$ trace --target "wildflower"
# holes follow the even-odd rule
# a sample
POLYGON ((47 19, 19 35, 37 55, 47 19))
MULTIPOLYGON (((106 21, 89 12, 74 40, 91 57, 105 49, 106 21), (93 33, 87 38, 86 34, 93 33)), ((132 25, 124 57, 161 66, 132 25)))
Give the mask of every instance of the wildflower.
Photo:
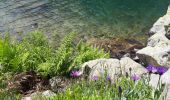
POLYGON ((111 77, 109 76, 107 76, 107 80, 110 81, 111 81, 111 77))
POLYGON ((81 76, 81 72, 79 71, 73 70, 70 75, 70 76, 75 78, 81 76))
POLYGON ((92 75, 92 80, 96 81, 97 79, 98 81, 99 77, 94 75, 93 77, 92 75))
POLYGON ((157 72, 157 68, 156 67, 152 65, 149 65, 145 68, 147 69, 149 73, 153 73, 157 72))
POLYGON ((168 69, 164 67, 157 67, 157 72, 159 75, 163 75, 168 69))
POLYGON ((139 80, 140 78, 140 76, 135 74, 131 76, 131 79, 135 81, 139 80))

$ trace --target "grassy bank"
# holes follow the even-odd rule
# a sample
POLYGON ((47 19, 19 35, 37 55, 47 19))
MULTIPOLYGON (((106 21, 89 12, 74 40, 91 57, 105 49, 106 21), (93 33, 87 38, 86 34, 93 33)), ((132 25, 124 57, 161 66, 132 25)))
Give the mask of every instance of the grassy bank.
POLYGON ((16 100, 20 99, 23 94, 18 92, 18 88, 12 88, 10 84, 16 80, 12 81, 15 77, 17 75, 21 73, 26 72, 32 71, 41 77, 49 79, 55 76, 60 76, 69 77, 68 80, 74 80, 68 86, 65 92, 57 93, 53 99, 56 100, 81 100, 79 99, 86 100, 106 100, 113 99, 117 100, 121 99, 132 100, 138 100, 142 99, 153 100, 157 100, 160 94, 161 90, 154 92, 154 90, 149 86, 147 81, 145 81, 143 77, 136 79, 131 78, 131 75, 124 77, 123 75, 112 84, 110 83, 110 79, 106 78, 97 78, 93 81, 90 81, 83 78, 77 77, 71 77, 70 74, 72 70, 76 70, 80 68, 83 63, 93 59, 104 58, 109 58, 109 53, 104 52, 104 50, 94 47, 87 43, 81 40, 77 42, 74 41, 76 34, 74 33, 67 34, 60 42, 61 43, 55 42, 59 40, 55 38, 48 39, 48 37, 43 34, 39 31, 35 31, 23 36, 19 40, 13 39, 7 34, 3 37, 0 38, 0 66, 1 64, 0 71, 0 89, 1 87, 0 96, 1 100, 16 100))

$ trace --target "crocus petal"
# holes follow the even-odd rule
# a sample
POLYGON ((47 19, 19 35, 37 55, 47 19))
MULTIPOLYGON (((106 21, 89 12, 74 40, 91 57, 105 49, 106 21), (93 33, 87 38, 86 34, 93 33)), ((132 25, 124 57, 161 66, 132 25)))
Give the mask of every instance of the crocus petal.
POLYGON ((168 69, 165 67, 164 67, 160 66, 162 67, 157 67, 157 73, 160 75, 164 74, 168 69))
POLYGON ((135 74, 131 76, 131 79, 135 81, 139 80, 140 78, 140 76, 135 74))
POLYGON ((94 75, 93 77, 92 75, 92 80, 96 81, 97 80, 99 79, 98 76, 94 75))

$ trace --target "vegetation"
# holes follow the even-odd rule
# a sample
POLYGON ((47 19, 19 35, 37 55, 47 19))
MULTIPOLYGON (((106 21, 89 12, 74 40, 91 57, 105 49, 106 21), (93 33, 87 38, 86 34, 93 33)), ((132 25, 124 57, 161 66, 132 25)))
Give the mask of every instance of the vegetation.
POLYGON ((81 41, 77 44, 73 44, 73 40, 76 35, 75 33, 71 33, 65 36, 61 42, 59 47, 57 48, 53 47, 49 42, 49 41, 45 35, 38 31, 34 31, 34 32, 29 33, 21 38, 21 41, 17 41, 13 42, 7 34, 5 38, 1 38, 0 43, 0 53, 1 71, 4 72, 13 72, 13 73, 25 71, 33 70, 44 76, 51 75, 49 76, 54 76, 60 74, 64 74, 69 73, 71 69, 80 67, 81 64, 89 60, 95 59, 98 58, 108 58, 109 54, 104 52, 103 50, 99 50, 99 48, 95 48, 88 44, 81 41))
POLYGON ((74 98, 76 100, 120 100, 124 99, 129 100, 140 100, 148 98, 146 99, 149 100, 156 100, 159 98, 159 94, 157 95, 156 95, 153 99, 151 90, 152 91, 151 87, 150 87, 144 83, 142 82, 144 81, 139 81, 135 82, 131 80, 128 80, 124 78, 125 79, 120 79, 119 81, 114 84, 110 84, 108 80, 102 81, 101 80, 97 81, 85 82, 78 84, 72 86, 66 90, 66 92, 58 94, 54 99, 57 100, 61 100, 61 99, 65 100, 69 100, 72 98, 74 98))
POLYGON ((113 83, 115 84, 111 84, 111 82, 107 77, 106 79, 100 78, 97 80, 90 81, 84 80, 83 81, 74 83, 70 85, 65 92, 59 93, 55 95, 57 96, 51 97, 42 97, 44 96, 37 97, 35 96, 36 100, 37 98, 41 98, 41 100, 80 100, 143 100, 141 99, 148 100, 158 100, 159 96, 161 92, 159 89, 159 91, 157 90, 153 91, 153 89, 149 86, 147 80, 146 82, 143 78, 140 80, 132 80, 128 77, 122 77, 118 79, 113 83))
MULTIPOLYGON (((27 71, 34 71, 39 74, 45 77, 52 77, 58 75, 66 75, 70 73, 74 69, 79 69, 82 64, 87 61, 99 58, 109 58, 109 53, 105 53, 103 49, 96 48, 86 43, 81 40, 77 43, 73 41, 76 35, 75 33, 71 33, 66 35, 61 41, 59 46, 54 46, 55 43, 50 42, 48 38, 43 34, 39 31, 35 31, 23 36, 18 42, 16 39, 12 41, 12 40, 7 33, 4 38, 0 38, 0 78, 0 87, 3 91, 0 91, 0 99, 5 100, 19 100, 22 96, 14 90, 8 90, 7 84, 9 84, 7 80, 10 79, 11 75, 27 71)), ((76 79, 75 83, 70 83, 70 85, 65 92, 59 93, 52 99, 57 100, 68 100, 72 99, 79 100, 108 100, 112 99, 119 100, 123 99, 130 100, 139 100, 144 99, 153 100, 157 100, 162 90, 153 90, 143 78, 140 79, 135 76, 135 80, 131 80, 131 77, 122 77, 118 78, 112 85, 109 79, 100 79, 96 78, 95 80, 91 81, 85 80, 81 81, 75 77, 74 78, 76 79)), ((59 40, 54 40, 57 41, 59 40)))

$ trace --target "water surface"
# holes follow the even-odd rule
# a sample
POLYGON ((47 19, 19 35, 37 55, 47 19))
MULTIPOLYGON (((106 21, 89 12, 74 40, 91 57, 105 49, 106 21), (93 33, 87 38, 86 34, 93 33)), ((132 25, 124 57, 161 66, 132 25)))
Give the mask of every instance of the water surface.
POLYGON ((38 29, 36 28, 43 30, 47 33, 58 32, 56 33, 63 34, 68 33, 72 31, 78 32, 78 33, 87 35, 91 35, 100 37, 104 36, 108 36, 108 37, 116 35, 139 34, 143 34, 147 32, 152 25, 158 18, 166 13, 167 8, 170 3, 170 0, 0 0, 0 32, 9 32, 13 34, 20 32, 26 33, 33 30, 38 29))

